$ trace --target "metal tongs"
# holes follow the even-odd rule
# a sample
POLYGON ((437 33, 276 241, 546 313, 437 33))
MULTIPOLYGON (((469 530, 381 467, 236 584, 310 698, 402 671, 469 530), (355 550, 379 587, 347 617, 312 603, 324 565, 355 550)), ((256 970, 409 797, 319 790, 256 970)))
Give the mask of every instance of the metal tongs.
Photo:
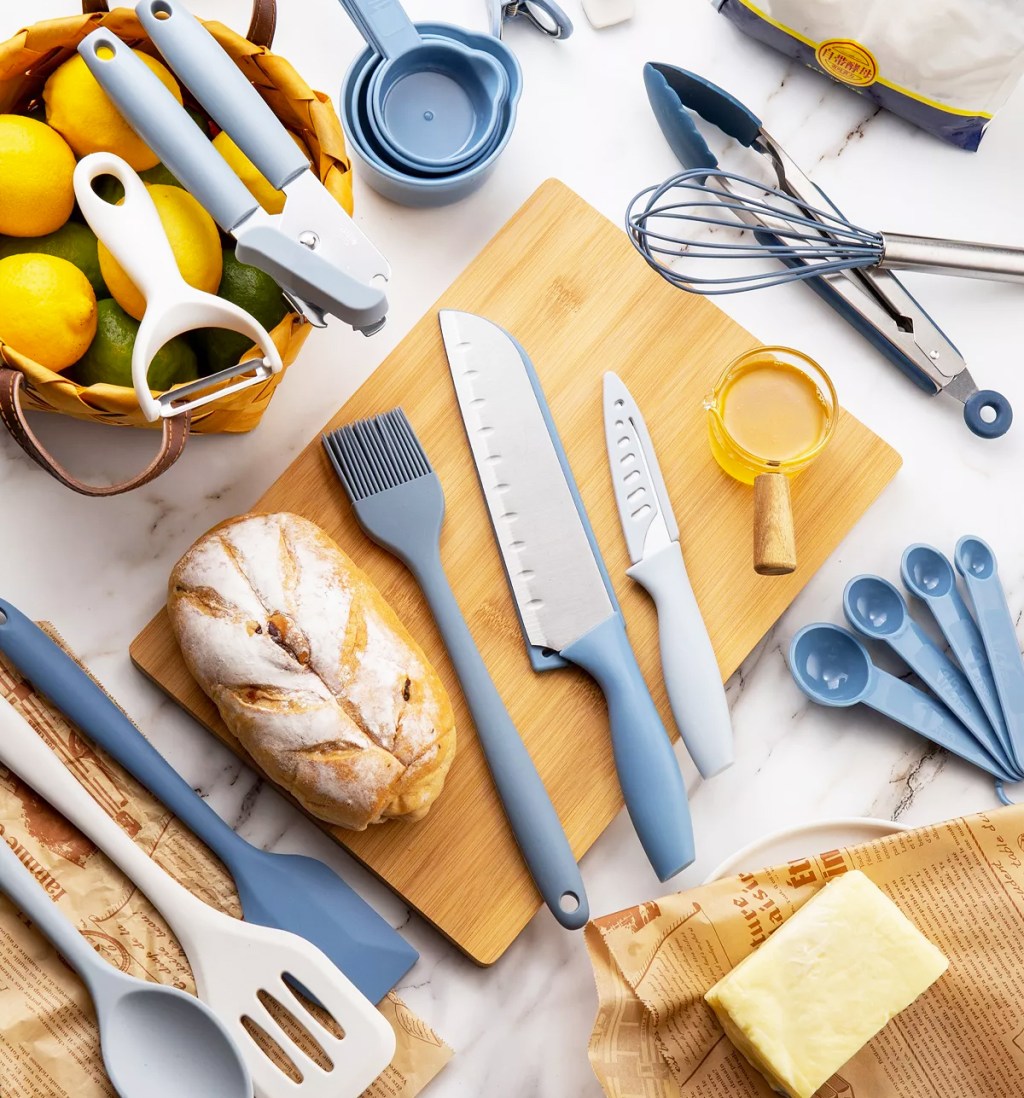
POLYGON ((140 21, 170 67, 209 114, 276 189, 287 195, 282 213, 267 214, 201 130, 161 82, 116 35, 103 27, 82 40, 78 48, 88 67, 126 119, 185 188, 203 205, 222 229, 235 238, 237 258, 270 274, 297 311, 313 324, 323 328, 330 314, 368 335, 383 327, 388 305, 385 289, 390 275, 390 265, 321 183, 302 151, 258 93, 201 23, 177 0, 142 0, 135 9, 140 21))
MULTIPOLYGON (((842 270, 806 279, 808 285, 896 366, 928 394, 947 393, 964 405, 964 419, 973 433, 990 438, 1004 434, 1013 419, 1009 403, 1000 393, 978 389, 960 352, 893 273, 876 267, 864 270, 842 270)), ((841 219, 844 215, 764 129, 760 120, 745 106, 721 88, 691 72, 665 64, 647 64, 644 73, 649 100, 667 142, 686 169, 716 169, 719 162, 696 127, 691 111, 766 159, 773 177, 772 185, 787 195, 807 218, 820 223, 822 237, 831 238, 826 224, 814 213, 816 208, 831 209, 841 219)), ((778 243, 771 218, 742 210, 738 201, 732 209, 738 219, 755 228, 761 243, 778 243)), ((729 180, 710 175, 704 182, 730 198, 734 194, 729 180)), ((787 257, 781 261, 792 267, 805 265, 798 257, 787 257)))

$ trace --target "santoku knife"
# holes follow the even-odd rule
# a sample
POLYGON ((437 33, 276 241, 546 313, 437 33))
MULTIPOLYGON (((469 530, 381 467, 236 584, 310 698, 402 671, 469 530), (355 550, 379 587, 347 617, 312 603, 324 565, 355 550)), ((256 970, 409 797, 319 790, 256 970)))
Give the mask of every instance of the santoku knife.
POLYGON ((687 574, 678 538, 679 531, 646 424, 627 386, 611 371, 604 376, 604 419, 607 449, 615 496, 632 566, 626 572, 650 594, 657 608, 661 657, 665 683, 674 719, 688 751, 702 776, 708 779, 733 763, 733 739, 730 715, 715 655, 687 574))
POLYGON ((507 332, 482 317, 444 309, 440 314, 441 329, 455 388, 480 481, 514 596, 530 643, 550 648, 588 672, 599 684, 608 702, 613 750, 620 784, 633 825, 656 873, 663 882, 689 865, 694 859, 693 832, 685 787, 673 749, 629 645, 622 619, 608 593, 524 361, 525 353, 507 332))

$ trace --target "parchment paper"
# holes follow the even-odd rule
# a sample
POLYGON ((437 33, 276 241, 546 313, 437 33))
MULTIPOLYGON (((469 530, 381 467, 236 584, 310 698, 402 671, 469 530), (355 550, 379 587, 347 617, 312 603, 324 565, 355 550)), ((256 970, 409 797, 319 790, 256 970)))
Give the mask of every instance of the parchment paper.
POLYGON ((724 1036, 702 995, 721 977, 758 946, 831 878, 853 868, 862 869, 950 959, 950 969, 918 1000, 898 1016, 817 1093, 824 1098, 1018 1098, 1024 1091, 1024 806, 1016 806, 922 828, 735 877, 671 896, 591 922, 584 931, 598 985, 599 1009, 589 1048, 591 1064, 609 1098, 768 1098, 774 1093, 724 1036))
MULTIPOLYGON (((0 764, 0 836, 31 869, 64 914, 78 926, 99 952, 124 972, 195 992, 191 972, 182 950, 153 906, 93 845, 0 764)), ((42 936, 0 894, 0 1095, 4 1098, 116 1098, 102 1067, 93 1009, 83 984, 42 936)), ((22 713, 100 804, 149 855, 203 900, 238 918, 241 911, 231 879, 219 861, 113 761, 89 743, 0 658, 0 693, 22 713)), ((420 1092, 453 1055, 439 1037, 392 993, 378 1007, 396 1030, 397 1052, 387 1071, 365 1092, 364 1098, 410 1098, 420 1092)))

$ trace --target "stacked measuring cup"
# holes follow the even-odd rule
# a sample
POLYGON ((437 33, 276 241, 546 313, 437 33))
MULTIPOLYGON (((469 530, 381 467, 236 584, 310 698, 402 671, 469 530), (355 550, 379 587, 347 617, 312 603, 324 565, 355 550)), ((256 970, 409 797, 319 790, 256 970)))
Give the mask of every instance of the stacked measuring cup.
POLYGON ((994 776, 1000 801, 1011 804, 1003 784, 1024 780, 1024 667, 1012 615, 998 573, 995 554, 981 538, 967 535, 958 541, 952 562, 936 548, 922 544, 911 545, 902 556, 901 574, 905 588, 931 613, 949 648, 951 659, 912 618, 906 600, 896 586, 878 576, 861 575, 848 582, 843 596, 844 616, 858 634, 888 646, 930 691, 920 689, 876 667, 865 647, 852 632, 830 623, 812 623, 796 633, 789 651, 789 666, 796 683, 811 700, 835 708, 864 703, 994 776), (961 577, 970 609, 957 588, 957 572, 961 577))
POLYGON ((367 182, 388 199, 414 207, 434 207, 457 201, 478 188, 494 168, 512 133, 522 83, 521 70, 513 54, 499 39, 442 23, 412 24, 398 0, 341 0, 342 6, 368 43, 347 72, 341 92, 341 114, 353 155, 360 164, 367 182))

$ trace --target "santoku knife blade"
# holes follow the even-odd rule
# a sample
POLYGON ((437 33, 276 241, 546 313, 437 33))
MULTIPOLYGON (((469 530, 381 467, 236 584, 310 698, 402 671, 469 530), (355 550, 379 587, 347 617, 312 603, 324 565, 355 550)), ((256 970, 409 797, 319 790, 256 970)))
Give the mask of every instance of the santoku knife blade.
POLYGON ((613 372, 604 377, 604 419, 607 451, 616 501, 632 565, 626 573, 649 592, 657 607, 660 650, 666 688, 676 725, 692 758, 702 776, 708 779, 733 763, 733 740, 730 714, 715 654, 685 568, 679 541, 679 530, 646 424, 628 388, 613 372))
POLYGON ((627 808, 642 845, 660 879, 666 880, 690 864, 694 857, 692 826, 685 788, 675 755, 627 640, 623 620, 610 599, 524 361, 525 353, 507 332, 482 317, 444 309, 439 320, 455 388, 481 485, 512 589, 530 642, 551 648, 595 677, 608 703, 615 762, 627 808))

